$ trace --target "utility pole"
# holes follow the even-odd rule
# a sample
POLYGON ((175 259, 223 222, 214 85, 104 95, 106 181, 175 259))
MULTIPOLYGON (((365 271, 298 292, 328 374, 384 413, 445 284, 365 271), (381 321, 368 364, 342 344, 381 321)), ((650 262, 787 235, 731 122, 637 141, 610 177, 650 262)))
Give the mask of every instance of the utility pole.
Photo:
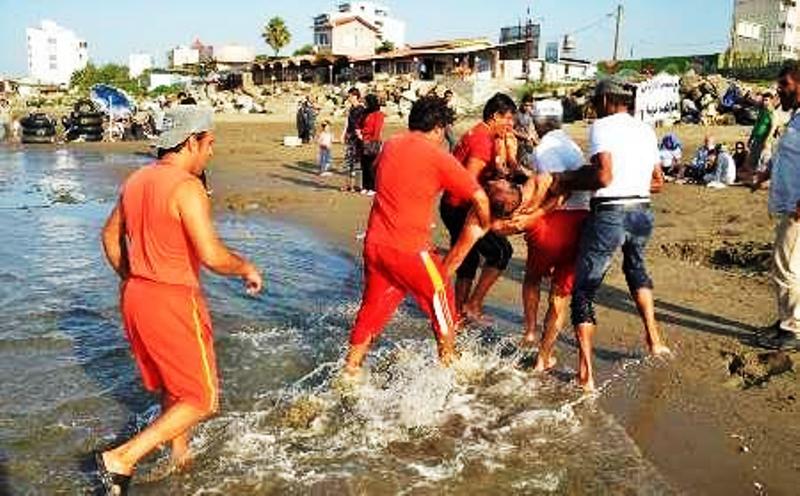
POLYGON ((529 81, 529 71, 530 61, 532 57, 533 39, 533 25, 531 15, 531 10, 529 5, 527 12, 527 18, 525 28, 525 54, 523 64, 523 73, 526 81, 529 81))
POLYGON ((616 25, 614 43, 613 60, 616 61, 618 60, 618 55, 620 36, 620 32, 623 13, 623 5, 620 3, 617 8, 616 17, 616 25))

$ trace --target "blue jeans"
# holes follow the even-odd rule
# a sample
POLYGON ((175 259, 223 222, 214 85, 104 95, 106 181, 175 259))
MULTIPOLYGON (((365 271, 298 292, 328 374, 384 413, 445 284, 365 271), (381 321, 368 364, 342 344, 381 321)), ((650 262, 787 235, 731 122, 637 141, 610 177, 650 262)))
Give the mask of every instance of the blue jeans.
POLYGON ((320 147, 319 152, 318 164, 320 173, 328 172, 330 168, 331 164, 331 159, 332 154, 330 148, 326 148, 320 147))
POLYGON ((593 211, 585 222, 581 238, 576 271, 576 279, 571 302, 572 320, 573 326, 587 323, 596 324, 594 301, 616 251, 621 248, 623 255, 623 271, 631 294, 635 294, 639 289, 646 288, 652 289, 653 285, 645 266, 645 249, 653 231, 654 215, 649 208, 644 206, 627 210, 607 210, 593 211))

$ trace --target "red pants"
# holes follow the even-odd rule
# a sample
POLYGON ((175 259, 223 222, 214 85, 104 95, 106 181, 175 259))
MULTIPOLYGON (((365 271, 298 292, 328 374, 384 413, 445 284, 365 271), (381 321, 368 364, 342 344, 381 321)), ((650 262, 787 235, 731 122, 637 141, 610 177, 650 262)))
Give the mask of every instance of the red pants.
POLYGON ((455 329, 453 317, 455 308, 452 290, 445 284, 440 260, 435 254, 425 251, 415 253, 402 251, 387 246, 369 243, 364 248, 365 283, 361 305, 350 339, 351 345, 360 345, 368 342, 378 336, 408 292, 413 295, 420 308, 430 318, 437 341, 441 341, 442 337, 454 333, 455 329))
POLYGON ((551 286, 553 294, 560 296, 566 296, 571 295, 575 279, 575 268, 583 222, 588 215, 588 211, 578 210, 555 210, 543 216, 527 231, 525 236, 528 246, 528 252, 526 270, 528 276, 538 279, 552 275, 551 286))
POLYGON ((125 283, 122 293, 122 314, 127 336, 146 389, 153 392, 160 391, 179 401, 184 401, 198 408, 215 410, 218 402, 218 380, 210 317, 204 299, 198 290, 190 287, 158 283, 139 278, 131 278, 125 283))

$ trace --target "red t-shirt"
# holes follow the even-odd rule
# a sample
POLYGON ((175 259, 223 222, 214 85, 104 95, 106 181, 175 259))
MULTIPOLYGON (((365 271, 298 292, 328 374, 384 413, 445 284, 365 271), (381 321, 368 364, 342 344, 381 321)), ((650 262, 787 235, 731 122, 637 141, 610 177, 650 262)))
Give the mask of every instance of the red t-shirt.
MULTIPOLYGON (((484 122, 480 122, 463 135, 461 139, 453 150, 453 155, 465 168, 470 158, 475 158, 485 162, 486 166, 479 178, 490 171, 494 168, 494 163, 496 154, 495 145, 495 137, 488 126, 484 122)), ((449 195, 445 195, 446 201, 450 204, 456 206, 465 203, 453 198, 449 195)))
POLYGON ((364 142, 377 141, 382 141, 382 132, 384 125, 385 115, 380 110, 367 115, 362 124, 362 128, 361 128, 363 140, 364 142))
POLYGON ((376 194, 368 223, 366 242, 388 245, 403 251, 416 252, 429 249, 431 245, 431 225, 434 220, 434 209, 436 201, 442 190, 462 201, 471 198, 480 187, 478 183, 454 157, 427 139, 420 132, 406 132, 393 137, 386 142, 377 160, 376 194))

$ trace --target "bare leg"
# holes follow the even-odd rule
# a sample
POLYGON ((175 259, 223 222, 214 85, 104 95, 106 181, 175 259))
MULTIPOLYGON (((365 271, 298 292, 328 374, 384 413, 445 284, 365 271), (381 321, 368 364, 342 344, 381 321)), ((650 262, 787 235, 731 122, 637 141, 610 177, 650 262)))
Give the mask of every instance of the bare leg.
POLYGON ((533 346, 536 340, 537 328, 537 316, 540 297, 540 278, 526 275, 523 284, 522 293, 525 324, 525 332, 520 346, 527 347, 533 346))
POLYGON ((344 372, 351 376, 355 376, 359 374, 363 362, 371 346, 371 342, 369 341, 358 345, 350 345, 345 362, 344 372))
POLYGON ((463 314, 465 305, 472 290, 473 280, 464 278, 457 278, 455 285, 455 296, 456 312, 460 318, 463 314))
POLYGON ((545 319, 545 328, 534 369, 536 371, 545 371, 550 369, 555 366, 556 360, 552 354, 558 334, 564 323, 566 316, 566 312, 569 301, 569 296, 556 295, 551 292, 550 294, 549 307, 545 319))
MULTIPOLYGON (((190 433, 191 428, 172 439, 171 446, 171 458, 172 464, 177 468, 182 470, 192 463, 192 457, 189 448, 190 433)), ((165 392, 162 398, 162 411, 165 412, 179 401, 165 392)))
POLYGON ((592 338, 596 325, 588 323, 584 323, 576 326, 575 331, 579 346, 579 361, 578 382, 585 391, 593 391, 595 387, 593 376, 592 359, 592 338))
POLYGON ((191 428, 214 413, 212 409, 201 409, 182 401, 178 401, 163 413, 156 421, 123 445, 102 454, 105 465, 112 472, 124 475, 129 475, 133 473, 136 464, 144 457, 159 446, 184 434, 191 428))
POLYGON ((456 333, 455 329, 451 329, 446 333, 437 338, 438 356, 442 365, 449 367, 455 357, 455 337, 456 333))
POLYGON ((483 314, 483 310, 484 300, 489 291, 499 278, 503 272, 502 270, 489 267, 484 267, 473 292, 466 304, 464 306, 464 313, 468 316, 477 318, 481 318, 483 314))
POLYGON ((649 352, 653 355, 662 355, 670 353, 670 349, 664 344, 659 331, 655 317, 654 310, 654 301, 652 289, 646 288, 641 288, 632 295, 645 328, 645 337, 649 352))

